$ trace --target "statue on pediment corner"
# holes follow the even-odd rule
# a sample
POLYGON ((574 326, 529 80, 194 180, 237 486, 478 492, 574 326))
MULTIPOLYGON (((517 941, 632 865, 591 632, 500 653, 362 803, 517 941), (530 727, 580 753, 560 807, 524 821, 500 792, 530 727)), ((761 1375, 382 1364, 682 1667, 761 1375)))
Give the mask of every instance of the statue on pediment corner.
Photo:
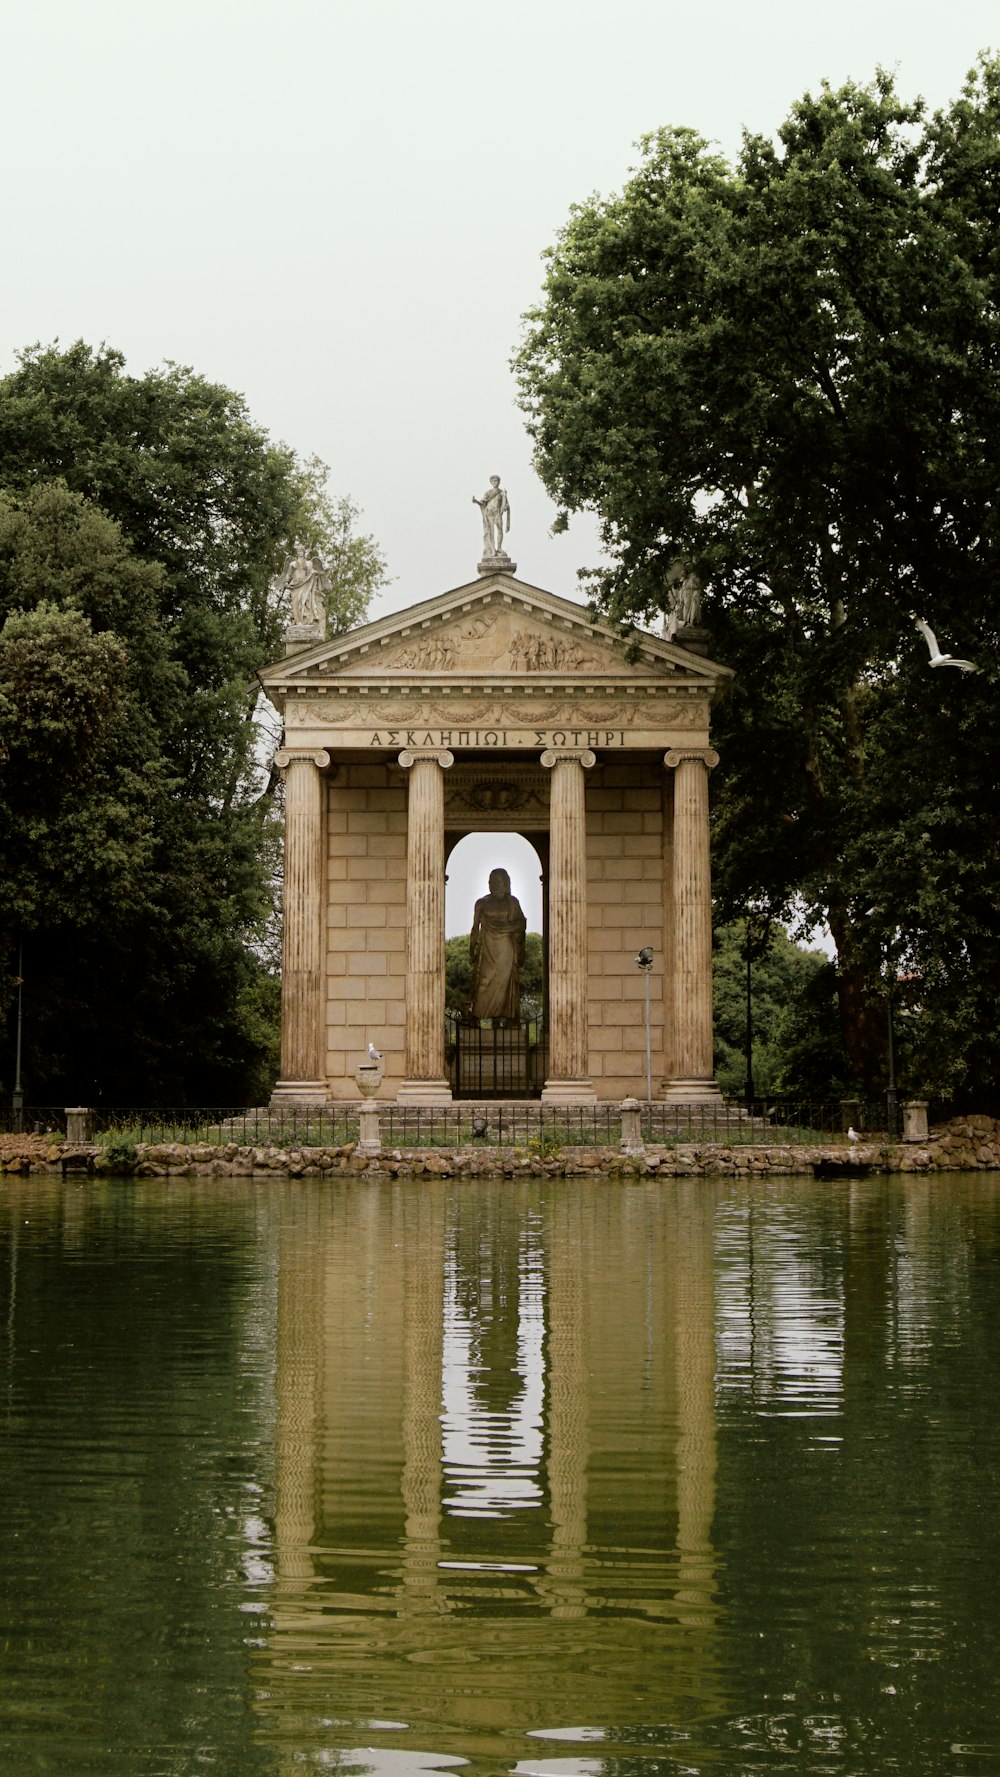
POLYGON ((682 557, 677 557, 669 565, 666 573, 668 609, 664 630, 665 639, 670 640, 678 630, 698 627, 701 619, 702 587, 701 579, 691 563, 682 557))
POLYGON ((291 622, 294 627, 319 627, 325 630, 326 614, 326 595, 330 585, 330 575, 318 556, 308 557, 304 545, 298 544, 294 554, 287 559, 281 572, 274 582, 274 590, 279 596, 287 592, 290 604, 291 622))

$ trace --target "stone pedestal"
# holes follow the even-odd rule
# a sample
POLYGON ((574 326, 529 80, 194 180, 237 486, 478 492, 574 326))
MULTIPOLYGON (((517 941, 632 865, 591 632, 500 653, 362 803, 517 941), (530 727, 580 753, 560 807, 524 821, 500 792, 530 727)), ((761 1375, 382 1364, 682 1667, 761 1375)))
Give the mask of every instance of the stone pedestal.
POLYGON ((639 1156, 645 1154, 645 1145, 642 1138, 641 1121, 641 1107, 639 1101, 635 1097, 623 1099, 620 1107, 622 1124, 621 1149, 627 1155, 639 1156))
POLYGON ((93 1110, 89 1107, 66 1107, 66 1139, 69 1144, 89 1143, 92 1139, 93 1110))
POLYGON ((596 1102, 596 1094, 588 1074, 588 969, 587 936, 585 771, 597 762, 590 749, 547 749, 541 756, 542 765, 551 770, 548 935, 549 958, 548 979, 549 1072, 541 1095, 543 1102, 569 1105, 596 1102))
POLYGON ((902 1138, 904 1142, 924 1143, 929 1139, 928 1120, 928 1100, 911 1100, 903 1103, 903 1131, 902 1138))
POLYGON ((504 551, 494 555, 485 557, 478 562, 477 571, 482 576, 500 573, 511 575, 516 574, 517 564, 504 551))
POLYGON ((282 748, 274 761, 285 774, 285 857, 282 989, 281 1074, 272 1094, 272 1105, 323 1104, 328 1098, 324 1050, 325 971, 324 966, 324 782, 319 772, 331 763, 326 750, 297 751, 282 748))
POLYGON ((452 752, 407 750, 399 755, 399 763, 409 774, 407 834, 405 1077, 397 1092, 397 1102, 427 1105, 450 1103, 453 1098, 445 1067, 444 806, 443 773, 453 762, 452 752))
POLYGON ((325 623, 318 621, 305 624, 289 624, 284 633, 284 640, 286 656, 323 641, 325 637, 325 623))
POLYGON ((672 861, 673 879, 671 900, 674 924, 669 999, 670 1045, 673 1071, 664 1093, 667 1102, 721 1102, 721 1095, 713 1074, 712 946, 708 781, 709 773, 719 758, 710 748, 666 752, 664 762, 674 773, 672 861))

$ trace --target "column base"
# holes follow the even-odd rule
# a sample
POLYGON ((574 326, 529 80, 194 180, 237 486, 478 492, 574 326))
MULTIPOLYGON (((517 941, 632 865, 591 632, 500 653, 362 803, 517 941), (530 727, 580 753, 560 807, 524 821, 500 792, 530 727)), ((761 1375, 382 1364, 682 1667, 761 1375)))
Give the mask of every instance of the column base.
POLYGON ((541 1095, 542 1104, 567 1105, 592 1105, 597 1103, 596 1092, 588 1079, 578 1079, 566 1080, 552 1079, 545 1082, 541 1095))
POLYGON ((670 1079, 664 1083, 661 1094, 661 1101, 674 1104, 708 1104, 721 1106, 723 1102, 722 1092, 713 1078, 703 1078, 691 1077, 670 1079))
POLYGON ((451 1087, 445 1079, 439 1080, 409 1080, 401 1082, 398 1088, 395 1102, 399 1104, 419 1106, 426 1105, 430 1106, 452 1104, 453 1098, 451 1087))
POLYGON ((279 1080, 273 1089, 269 1103, 272 1108, 299 1105, 316 1107, 325 1105, 331 1100, 326 1080, 314 1080, 279 1080))

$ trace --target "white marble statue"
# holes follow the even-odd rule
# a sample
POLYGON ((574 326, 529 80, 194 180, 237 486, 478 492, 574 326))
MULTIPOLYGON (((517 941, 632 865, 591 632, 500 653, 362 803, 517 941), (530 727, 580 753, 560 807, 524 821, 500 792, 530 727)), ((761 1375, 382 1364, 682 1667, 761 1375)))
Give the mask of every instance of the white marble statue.
POLYGON ((292 625, 304 627, 324 624, 326 616, 325 594, 329 588, 330 576, 318 557, 308 557, 303 546, 299 544, 296 554, 287 561, 275 584, 278 594, 287 590, 290 600, 292 625))
POLYGON ((481 499, 473 496, 473 502, 480 507, 483 526, 484 558, 504 555, 503 542, 505 532, 510 533, 510 506, 506 492, 500 485, 499 475, 492 475, 490 479, 490 487, 481 499))
POLYGON ((663 632, 668 640, 680 629, 698 627, 701 615, 702 584, 699 576, 687 561, 677 557, 667 568, 668 613, 663 632))

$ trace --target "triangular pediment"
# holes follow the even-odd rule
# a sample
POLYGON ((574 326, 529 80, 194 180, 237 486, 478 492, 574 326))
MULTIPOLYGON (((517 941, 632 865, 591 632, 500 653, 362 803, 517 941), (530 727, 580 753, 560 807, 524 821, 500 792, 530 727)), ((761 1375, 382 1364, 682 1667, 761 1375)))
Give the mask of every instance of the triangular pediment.
POLYGON ((260 674, 265 689, 279 704, 286 693, 321 687, 371 684, 374 680, 401 690, 411 686, 445 691, 455 687, 487 687, 499 683, 527 694, 533 687, 659 686, 711 694, 732 671, 662 637, 637 629, 625 638, 577 604, 504 574, 477 580, 336 637, 304 646, 260 674))

